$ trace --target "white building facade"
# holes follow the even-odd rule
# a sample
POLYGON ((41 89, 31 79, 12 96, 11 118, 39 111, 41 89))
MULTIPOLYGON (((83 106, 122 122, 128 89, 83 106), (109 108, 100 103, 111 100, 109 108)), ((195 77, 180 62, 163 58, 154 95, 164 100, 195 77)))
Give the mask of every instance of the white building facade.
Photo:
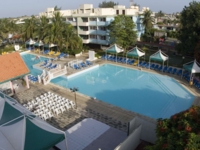
MULTIPOLYGON (((71 23, 77 30, 78 34, 82 39, 84 44, 93 44, 106 45, 110 45, 110 42, 109 31, 106 27, 113 21, 115 16, 120 15, 124 15, 128 16, 132 19, 136 26, 134 30, 137 30, 138 40, 140 40, 140 37, 143 32, 144 34, 144 27, 142 26, 142 22, 140 18, 142 13, 147 9, 150 9, 146 7, 141 9, 143 10, 141 11, 140 11, 138 6, 132 6, 129 8, 125 8, 125 6, 119 5, 113 7, 115 8, 93 8, 93 4, 82 4, 78 9, 72 10, 59 10, 64 18, 65 18, 67 23, 71 23)), ((50 18, 52 17, 54 12, 54 8, 47 8, 46 12, 39 13, 39 17, 44 15, 50 18)))

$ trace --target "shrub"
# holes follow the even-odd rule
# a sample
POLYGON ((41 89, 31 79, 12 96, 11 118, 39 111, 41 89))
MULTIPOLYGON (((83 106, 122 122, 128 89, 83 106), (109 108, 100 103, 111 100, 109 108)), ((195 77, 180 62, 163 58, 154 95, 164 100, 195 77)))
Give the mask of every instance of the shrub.
POLYGON ((80 53, 82 50, 80 49, 77 49, 73 50, 69 50, 69 52, 71 55, 75 55, 80 53))
POLYGON ((149 150, 161 150, 159 149, 168 150, 193 150, 200 149, 200 107, 198 106, 192 106, 190 109, 174 115, 169 119, 158 119, 157 123, 157 127, 156 131, 157 135, 157 140, 155 145, 153 146, 149 146, 144 149, 149 150))
POLYGON ((95 55, 95 57, 98 58, 100 58, 100 54, 99 56, 96 52, 95 55))

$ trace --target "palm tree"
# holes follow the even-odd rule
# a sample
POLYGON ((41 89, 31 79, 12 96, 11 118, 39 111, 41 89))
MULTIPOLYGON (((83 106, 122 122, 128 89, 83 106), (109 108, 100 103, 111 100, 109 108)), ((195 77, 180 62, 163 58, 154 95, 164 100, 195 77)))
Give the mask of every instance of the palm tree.
POLYGON ((41 40, 42 40, 46 37, 48 33, 49 26, 48 22, 49 24, 48 18, 45 16, 41 16, 39 20, 39 24, 37 30, 38 39, 41 40))
POLYGON ((1 19, 0 22, 0 37, 2 40, 6 38, 7 38, 7 37, 9 33, 9 20, 7 19, 1 19))
POLYGON ((25 22, 24 27, 24 31, 23 36, 24 34, 24 39, 26 40, 30 38, 35 38, 36 34, 36 30, 38 27, 38 20, 34 17, 36 16, 31 16, 31 18, 30 19, 26 19, 25 22))
POLYGON ((57 6, 55 6, 54 9, 54 11, 58 11, 61 10, 61 6, 60 8, 57 6))
POLYGON ((65 45, 68 50, 70 48, 72 50, 77 49, 81 49, 82 47, 82 39, 77 35, 76 31, 72 25, 71 24, 67 24, 65 34, 64 32, 65 41, 65 45))
POLYGON ((52 21, 49 25, 48 27, 47 36, 43 38, 45 42, 50 44, 53 43, 57 44, 59 48, 62 48, 63 46, 64 40, 63 33, 65 29, 66 24, 67 23, 63 22, 62 16, 60 12, 54 12, 53 16, 52 21))
POLYGON ((48 43, 53 43, 57 44, 59 49, 63 49, 64 47, 68 49, 69 48, 74 49, 78 49, 82 48, 82 41, 78 36, 74 28, 71 24, 66 24, 66 22, 63 22, 63 18, 60 12, 54 12, 52 20, 52 23, 50 24, 49 25, 47 36, 44 39, 44 41, 48 43))
POLYGON ((152 15, 152 11, 151 10, 148 10, 144 11, 145 12, 141 15, 144 17, 141 17, 142 23, 145 28, 145 33, 148 33, 151 28, 152 28, 154 21, 154 17, 152 15))
POLYGON ((18 28, 19 30, 19 26, 15 24, 15 22, 13 20, 5 18, 6 19, 0 19, 0 38, 1 40, 6 39, 8 38, 8 34, 17 34, 19 33, 18 28))

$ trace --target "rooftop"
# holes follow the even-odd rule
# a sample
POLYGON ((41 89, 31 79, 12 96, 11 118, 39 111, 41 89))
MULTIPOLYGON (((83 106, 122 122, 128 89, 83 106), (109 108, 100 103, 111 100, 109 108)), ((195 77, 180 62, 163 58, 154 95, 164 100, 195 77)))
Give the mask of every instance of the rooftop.
POLYGON ((26 65, 18 52, 14 52, 16 53, 5 54, 7 55, 1 55, 0 58, 0 83, 3 82, 13 79, 14 79, 21 76, 29 73, 30 72, 27 66, 26 65))

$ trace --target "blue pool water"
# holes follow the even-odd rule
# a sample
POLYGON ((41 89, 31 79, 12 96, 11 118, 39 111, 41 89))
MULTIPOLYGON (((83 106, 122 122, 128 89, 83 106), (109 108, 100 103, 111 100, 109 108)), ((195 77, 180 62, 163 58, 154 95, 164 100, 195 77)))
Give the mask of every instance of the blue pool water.
POLYGON ((67 80, 61 77, 55 79, 50 82, 61 86, 66 88, 75 87, 79 87, 79 92, 92 97, 96 97, 98 99, 113 105, 153 118, 168 118, 172 115, 176 113, 184 110, 190 107, 194 99, 193 95, 180 85, 172 78, 155 74, 140 71, 113 65, 107 64, 95 69, 86 72, 71 78, 67 80))
MULTIPOLYGON (((53 83, 57 85, 61 86, 65 88, 78 87, 80 93, 87 95, 91 97, 96 97, 96 99, 101 100, 105 102, 122 108, 128 110, 153 118, 168 118, 172 115, 188 108, 191 106, 194 99, 193 95, 180 85, 172 78, 165 76, 149 73, 141 71, 118 66, 107 64, 73 77, 69 79, 59 77, 51 81, 53 83)), ((23 54, 22 57, 33 75, 41 74, 41 70, 33 69, 32 65, 36 64, 48 58, 40 57, 40 60, 34 60, 35 56, 31 54, 23 54)))
POLYGON ((37 64, 44 61, 45 60, 49 58, 41 57, 38 58, 40 59, 36 58, 36 55, 30 54, 21 54, 21 55, 23 59, 30 71, 32 75, 36 76, 41 74, 42 72, 42 71, 35 69, 32 67, 34 64, 37 64))

